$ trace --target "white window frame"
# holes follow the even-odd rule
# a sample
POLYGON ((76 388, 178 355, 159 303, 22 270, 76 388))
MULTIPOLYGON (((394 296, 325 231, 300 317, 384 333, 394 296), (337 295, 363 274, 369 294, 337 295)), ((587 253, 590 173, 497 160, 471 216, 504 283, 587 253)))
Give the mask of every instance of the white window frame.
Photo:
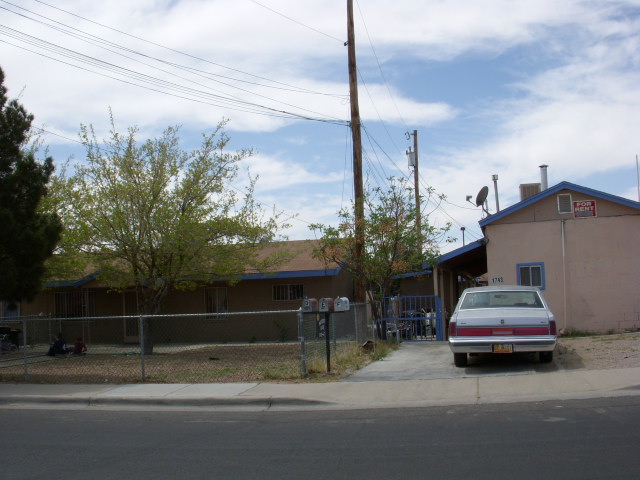
POLYGON ((517 265, 517 275, 518 285, 531 286, 537 287, 541 290, 544 290, 546 286, 545 283, 545 277, 544 262, 531 262, 529 263, 522 263, 517 265), (533 274, 533 269, 539 269, 540 284, 532 284, 533 274), (524 268, 528 270, 529 283, 523 283, 524 279, 522 274, 524 268))
POLYGON ((569 214, 573 213, 573 209, 572 196, 571 194, 560 194, 557 196, 558 210, 558 214, 569 214))

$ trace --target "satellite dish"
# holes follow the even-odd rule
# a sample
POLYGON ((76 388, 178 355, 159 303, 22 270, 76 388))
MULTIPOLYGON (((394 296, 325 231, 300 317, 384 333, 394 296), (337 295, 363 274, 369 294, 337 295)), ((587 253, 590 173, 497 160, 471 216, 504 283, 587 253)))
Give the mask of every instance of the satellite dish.
POLYGON ((477 207, 484 205, 485 202, 487 198, 489 192, 489 188, 487 186, 483 186, 477 195, 476 198, 475 202, 477 207))

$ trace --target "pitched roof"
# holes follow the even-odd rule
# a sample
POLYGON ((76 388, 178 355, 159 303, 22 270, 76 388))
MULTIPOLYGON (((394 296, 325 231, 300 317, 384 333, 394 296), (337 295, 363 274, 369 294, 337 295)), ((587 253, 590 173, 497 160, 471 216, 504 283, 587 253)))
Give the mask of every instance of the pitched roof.
POLYGON ((252 279, 273 278, 316 277, 337 275, 341 270, 341 265, 334 263, 326 265, 323 260, 314 258, 312 254, 314 249, 318 247, 319 242, 315 240, 300 240, 296 241, 289 241, 277 242, 265 247, 261 253, 261 256, 267 256, 280 252, 292 255, 283 264, 279 265, 276 271, 268 273, 260 272, 247 272, 240 277, 244 280, 252 279))
POLYGON ((495 221, 503 218, 511 214, 563 190, 570 190, 597 198, 609 201, 640 210, 640 202, 638 202, 621 197, 613 195, 569 182, 564 181, 541 192, 487 217, 478 222, 481 228, 495 221))
MULTIPOLYGON (((262 248, 259 256, 263 259, 271 255, 281 253, 286 256, 286 260, 273 271, 269 272, 247 271, 240 276, 242 280, 295 278, 300 277, 316 277, 337 275, 341 270, 341 265, 334 263, 327 265, 320 259, 313 258, 313 250, 318 247, 319 242, 315 240, 300 240, 298 241, 287 241, 275 242, 262 248)), ((55 280, 44 283, 45 288, 66 287, 80 287, 99 278, 99 273, 90 268, 83 277, 75 280, 55 280)))

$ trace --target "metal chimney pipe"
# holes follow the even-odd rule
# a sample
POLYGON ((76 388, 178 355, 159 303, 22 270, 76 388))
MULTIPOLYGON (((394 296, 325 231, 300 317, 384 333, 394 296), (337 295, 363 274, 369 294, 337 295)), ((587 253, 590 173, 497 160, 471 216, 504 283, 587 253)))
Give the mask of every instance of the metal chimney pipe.
POLYGON ((491 176, 494 184, 495 199, 496 205, 496 212, 500 211, 499 201, 498 188, 497 182, 498 180, 498 176, 499 175, 495 174, 491 176))
POLYGON ((544 164, 539 166, 541 170, 541 191, 545 191, 548 187, 548 180, 547 171, 548 165, 544 164))

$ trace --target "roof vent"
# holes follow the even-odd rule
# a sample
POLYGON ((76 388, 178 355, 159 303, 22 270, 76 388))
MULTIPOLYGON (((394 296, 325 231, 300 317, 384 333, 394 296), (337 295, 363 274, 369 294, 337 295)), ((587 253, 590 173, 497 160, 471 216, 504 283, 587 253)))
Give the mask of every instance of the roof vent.
POLYGON ((541 192, 541 183, 533 183, 529 184, 520 184, 520 200, 523 201, 541 192))
POLYGON ((571 194, 560 194, 557 196, 558 204, 558 214, 567 214, 573 212, 572 205, 572 199, 571 194))

